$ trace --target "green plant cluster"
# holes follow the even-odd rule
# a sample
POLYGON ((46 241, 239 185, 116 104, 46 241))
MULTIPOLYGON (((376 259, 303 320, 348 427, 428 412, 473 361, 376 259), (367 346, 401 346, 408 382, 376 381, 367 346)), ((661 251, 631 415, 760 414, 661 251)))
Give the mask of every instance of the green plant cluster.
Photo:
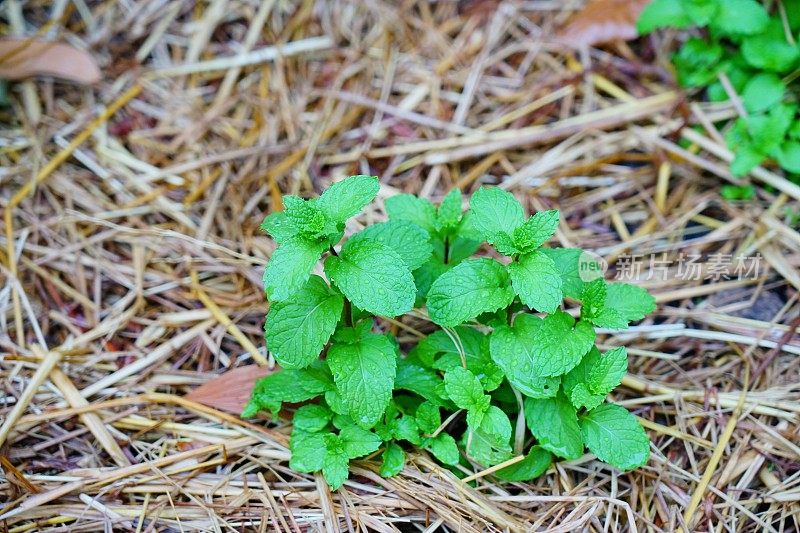
POLYGON ((720 78, 723 73, 729 81, 731 87, 741 99, 746 115, 737 118, 725 133, 726 143, 735 155, 731 168, 734 175, 742 176, 767 159, 776 161, 784 170, 794 174, 800 173, 800 123, 797 119, 797 87, 791 83, 800 72, 800 1, 772 1, 771 14, 757 0, 655 0, 643 10, 638 22, 639 33, 645 34, 662 27, 683 28, 703 28, 702 36, 689 38, 672 57, 680 85, 689 88, 703 89, 711 102, 729 100, 729 94, 720 78))
POLYGON ((585 283, 579 270, 582 250, 543 247, 558 228, 558 211, 544 211, 527 218, 515 196, 498 188, 481 188, 472 195, 469 212, 463 213, 461 192, 454 188, 439 205, 405 193, 385 200, 388 221, 367 226, 342 242, 346 221, 360 212, 378 194, 378 179, 355 175, 332 186, 315 199, 284 196, 285 211, 268 215, 262 226, 279 245, 265 269, 264 284, 271 303, 265 326, 268 347, 282 369, 258 381, 242 417, 251 417, 262 411, 279 412, 283 403, 303 404, 294 412, 290 467, 301 472, 321 472, 334 490, 347 479, 349 461, 381 451, 380 473, 388 477, 402 470, 408 446, 424 449, 459 474, 458 464, 493 466, 525 453, 524 459, 495 473, 505 480, 530 480, 545 471, 554 458, 577 459, 587 447, 597 457, 623 470, 642 466, 649 457, 649 439, 639 423, 625 408, 605 401, 627 371, 627 354, 623 346, 601 353, 595 346, 595 327, 622 329, 654 310, 654 298, 636 286, 597 279, 585 283), (394 336, 389 318, 408 313, 424 318, 426 309, 432 328, 424 337, 405 326, 394 336), (503 260, 486 256, 472 257, 487 242, 503 260), (324 278, 310 273, 324 254, 324 278))

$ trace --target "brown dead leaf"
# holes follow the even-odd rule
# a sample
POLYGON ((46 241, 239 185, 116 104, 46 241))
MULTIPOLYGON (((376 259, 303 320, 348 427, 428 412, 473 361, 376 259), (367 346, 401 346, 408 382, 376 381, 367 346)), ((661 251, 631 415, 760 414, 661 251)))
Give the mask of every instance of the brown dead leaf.
POLYGON ((558 40, 573 47, 588 46, 618 40, 628 41, 638 37, 636 23, 640 14, 644 8, 651 0, 589 0, 581 11, 576 13, 557 35, 558 40))
POLYGON ((249 399, 252 388, 257 380, 274 371, 258 365, 248 365, 229 370, 190 392, 185 398, 219 410, 237 415, 241 413, 249 399))
POLYGON ((12 80, 26 79, 35 76, 51 76, 83 84, 93 84, 100 81, 101 75, 99 68, 91 55, 84 51, 63 43, 47 42, 23 38, 7 38, 0 41, 0 78, 12 80))

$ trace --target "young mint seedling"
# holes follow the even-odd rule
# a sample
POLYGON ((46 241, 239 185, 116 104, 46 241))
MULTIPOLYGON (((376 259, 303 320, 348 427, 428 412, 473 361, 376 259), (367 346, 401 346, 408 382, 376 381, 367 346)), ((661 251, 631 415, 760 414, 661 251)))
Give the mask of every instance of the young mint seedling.
POLYGON ((263 282, 271 304, 265 327, 268 348, 282 369, 258 381, 242 416, 251 417, 265 410, 276 416, 284 403, 301 404, 294 412, 290 466, 298 472, 321 472, 334 490, 347 481, 349 461, 368 456, 378 458, 383 477, 402 472, 409 449, 425 450, 459 476, 463 473, 453 465, 492 467, 522 453, 524 459, 495 473, 500 480, 525 481, 543 474, 554 458, 577 459, 587 450, 616 468, 631 469, 647 463, 650 442, 638 421, 627 410, 606 400, 627 372, 627 354, 623 346, 601 353, 595 346, 595 327, 623 329, 655 310, 654 299, 638 286, 594 280, 586 283, 580 275, 581 250, 545 247, 559 226, 558 211, 543 211, 528 217, 514 195, 497 188, 481 188, 472 195, 469 211, 463 213, 461 191, 451 190, 438 206, 409 194, 386 199, 388 219, 345 237, 345 224, 376 197, 379 187, 376 177, 353 176, 333 185, 317 199, 284 196, 285 211, 268 215, 262 226, 278 245, 266 269, 263 282), (431 319, 417 328, 426 334, 414 342, 399 342, 386 319, 412 312, 431 319), (485 242, 503 259, 474 255, 485 242), (322 258, 324 277, 312 273, 322 258), (567 312, 579 302, 581 311, 567 312))
POLYGON ((797 44, 800 33, 800 2, 772 3, 770 14, 757 0, 653 0, 643 11, 638 22, 639 33, 645 34, 662 27, 683 28, 693 27, 708 28, 703 36, 688 39, 673 57, 679 83, 686 88, 703 90, 711 101, 729 101, 731 88, 739 96, 744 108, 742 115, 726 128, 725 142, 735 155, 730 168, 735 176, 743 176, 767 160, 773 160, 790 174, 800 174, 800 122, 797 118, 797 86, 789 81, 797 79, 796 71, 800 63, 800 49, 797 44), (723 82, 723 74, 731 84, 729 88, 723 82))

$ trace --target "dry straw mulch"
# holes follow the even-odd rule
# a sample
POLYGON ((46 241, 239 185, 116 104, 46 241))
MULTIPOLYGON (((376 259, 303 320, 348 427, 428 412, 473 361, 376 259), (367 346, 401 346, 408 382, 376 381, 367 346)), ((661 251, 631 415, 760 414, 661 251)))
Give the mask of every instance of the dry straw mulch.
MULTIPOLYGON (((125 2, 6 0, 8 30, 61 40, 90 50, 103 69, 103 82, 91 90, 44 79, 13 85, 0 139, 0 177, 3 211, 0 335, 2 358, 0 531, 501 531, 797 531, 800 527, 799 338, 800 238, 796 228, 800 187, 763 167, 743 181, 757 185, 757 199, 738 203, 721 200, 719 186, 731 181, 721 127, 738 112, 733 104, 695 104, 674 88, 665 60, 677 36, 669 33, 630 44, 572 51, 556 41, 554 32, 581 2, 415 2, 134 0, 125 2), (472 487, 418 454, 396 478, 380 479, 369 460, 356 465, 351 481, 332 495, 320 479, 288 470, 288 423, 252 424, 184 397, 192 389, 235 367, 267 361, 261 332, 266 306, 259 277, 275 245, 256 229, 265 214, 280 208, 280 193, 314 195, 336 178, 355 173, 377 174, 383 184, 381 198, 404 190, 437 200, 454 185, 467 193, 486 183, 510 189, 532 210, 560 207, 563 217, 557 244, 591 248, 610 262, 609 276, 624 272, 631 253, 668 259, 666 276, 637 276, 661 303, 655 315, 629 331, 604 335, 603 344, 629 346, 630 372, 614 400, 636 411, 653 439, 650 464, 622 474, 587 457, 557 464, 532 484, 501 484, 475 467, 472 487), (762 256, 758 274, 726 279, 714 265, 714 256, 762 256), (683 280, 681 256, 702 254, 700 275, 683 280)), ((380 205, 349 228, 384 216, 380 205)))

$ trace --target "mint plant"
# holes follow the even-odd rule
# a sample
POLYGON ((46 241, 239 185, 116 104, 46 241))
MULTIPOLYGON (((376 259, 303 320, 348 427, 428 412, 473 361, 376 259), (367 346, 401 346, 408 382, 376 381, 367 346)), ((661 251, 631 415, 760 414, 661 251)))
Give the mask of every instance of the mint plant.
POLYGON ((797 79, 797 69, 800 64, 800 2, 773 1, 771 13, 755 0, 654 0, 643 11, 638 22, 639 33, 645 34, 662 27, 703 29, 700 35, 688 38, 673 57, 679 83, 686 88, 703 92, 710 101, 726 101, 731 97, 720 77, 725 74, 731 87, 741 99, 745 113, 726 127, 725 137, 727 145, 736 155, 730 167, 734 175, 742 176, 767 160, 773 160, 790 174, 800 174, 800 123, 797 119, 797 85, 791 82, 797 79))
POLYGON ((333 185, 315 199, 284 196, 285 211, 268 215, 262 226, 278 244, 264 274, 265 289, 271 303, 265 326, 267 346, 282 369, 257 381, 242 417, 252 417, 265 410, 276 416, 284 403, 302 404, 294 411, 290 466, 298 472, 321 472, 334 490, 346 481, 350 460, 379 454, 381 476, 393 476, 402 470, 409 448, 425 450, 457 475, 464 475, 457 465, 491 467, 523 454, 525 458, 494 473, 503 480, 524 481, 541 475, 555 458, 574 460, 587 450, 616 468, 631 469, 644 465, 650 455, 647 435, 633 414, 606 399, 627 372, 627 353, 623 346, 601 353, 595 346, 595 327, 622 329, 655 309, 654 299, 639 287, 596 279, 586 283, 581 275, 582 250, 544 247, 558 229, 558 211, 543 211, 528 217, 514 195, 497 188, 481 188, 472 195, 469 211, 463 213, 461 192, 455 188, 437 205, 405 193, 385 200, 389 220, 360 229, 342 242, 346 223, 375 198, 379 189, 378 178, 355 175, 333 185), (425 331, 415 342, 397 339, 387 319, 413 312, 413 331, 425 331), (324 255, 324 278, 312 272, 324 255), (486 242, 490 247, 488 256, 472 257, 486 242))

